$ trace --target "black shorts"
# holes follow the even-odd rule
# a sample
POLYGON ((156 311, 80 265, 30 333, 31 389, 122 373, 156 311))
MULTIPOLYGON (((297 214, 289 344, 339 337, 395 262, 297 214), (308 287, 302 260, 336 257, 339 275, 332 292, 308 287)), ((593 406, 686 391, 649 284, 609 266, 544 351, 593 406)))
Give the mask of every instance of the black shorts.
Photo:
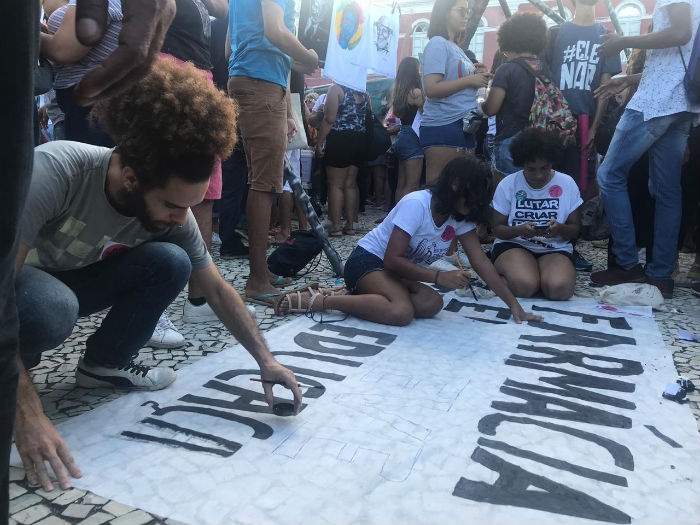
POLYGON ((491 260, 493 264, 499 256, 506 251, 515 248, 519 248, 524 250, 533 255, 536 260, 543 256, 554 253, 558 253, 567 256, 574 265, 575 261, 572 253, 562 250, 557 250, 546 252, 534 252, 515 242, 501 242, 493 245, 491 253, 491 260))
POLYGON ((331 131, 326 138, 326 144, 324 157, 326 166, 330 167, 343 168, 353 165, 359 167, 364 163, 368 147, 367 136, 364 132, 346 130, 344 131, 331 131))

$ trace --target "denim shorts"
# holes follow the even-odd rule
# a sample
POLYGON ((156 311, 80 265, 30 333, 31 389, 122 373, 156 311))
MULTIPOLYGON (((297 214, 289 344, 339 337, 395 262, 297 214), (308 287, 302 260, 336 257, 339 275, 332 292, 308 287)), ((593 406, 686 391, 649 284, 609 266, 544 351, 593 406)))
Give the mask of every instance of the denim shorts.
POLYGON ((405 161, 415 159, 424 158, 423 150, 418 136, 410 125, 402 125, 394 145, 395 152, 400 161, 405 161))
POLYGON ((360 246, 356 246, 346 262, 344 268, 344 277, 346 288, 352 292, 356 291, 359 281, 366 275, 372 272, 385 270, 383 260, 360 246))
POLYGON ((452 123, 439 126, 420 126, 420 143, 422 148, 425 149, 432 147, 449 147, 466 150, 468 146, 463 129, 462 118, 452 123))
POLYGON ((505 139, 495 141, 493 153, 493 163, 496 170, 505 175, 509 175, 513 173, 517 172, 521 169, 513 164, 513 160, 509 149, 512 142, 520 133, 516 133, 516 134, 505 139))

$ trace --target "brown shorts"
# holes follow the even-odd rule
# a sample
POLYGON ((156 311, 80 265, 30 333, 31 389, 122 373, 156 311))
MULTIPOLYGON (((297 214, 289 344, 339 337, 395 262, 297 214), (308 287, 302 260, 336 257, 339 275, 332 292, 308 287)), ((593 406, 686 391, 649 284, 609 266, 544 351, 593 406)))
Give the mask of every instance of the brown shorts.
POLYGON ((228 86, 229 95, 236 100, 239 106, 238 124, 247 160, 248 170, 248 185, 254 190, 282 194, 284 161, 287 141, 287 113, 286 90, 280 85, 266 81, 242 76, 229 77, 228 86))

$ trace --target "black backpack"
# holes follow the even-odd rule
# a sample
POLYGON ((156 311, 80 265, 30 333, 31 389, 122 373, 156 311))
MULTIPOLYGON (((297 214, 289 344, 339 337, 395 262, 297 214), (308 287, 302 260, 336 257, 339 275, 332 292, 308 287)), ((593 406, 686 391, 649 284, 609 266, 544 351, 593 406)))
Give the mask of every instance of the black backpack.
POLYGON ((291 277, 295 276, 311 261, 321 252, 323 245, 312 231, 296 230, 291 233, 290 237, 286 240, 274 251, 269 256, 267 260, 268 267, 274 274, 286 277, 291 277))

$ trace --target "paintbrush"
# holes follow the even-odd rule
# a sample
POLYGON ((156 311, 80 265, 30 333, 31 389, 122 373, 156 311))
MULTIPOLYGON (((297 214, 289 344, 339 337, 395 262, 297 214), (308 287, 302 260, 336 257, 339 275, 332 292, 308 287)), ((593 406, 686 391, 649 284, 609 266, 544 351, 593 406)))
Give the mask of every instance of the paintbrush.
MULTIPOLYGON (((273 385, 278 384, 283 386, 287 386, 277 381, 268 380, 264 380, 260 378, 250 378, 251 381, 258 382, 266 384, 271 384, 273 385)), ((314 388, 317 386, 315 385, 310 385, 299 383, 297 383, 297 386, 301 388, 314 388)))
MULTIPOLYGON (((460 271, 464 272, 464 269, 461 262, 459 258, 459 249, 458 247, 454 254, 456 260, 460 271)), ((478 300, 470 280, 469 279, 468 284, 469 288, 472 294, 474 299, 478 302, 478 300)))

